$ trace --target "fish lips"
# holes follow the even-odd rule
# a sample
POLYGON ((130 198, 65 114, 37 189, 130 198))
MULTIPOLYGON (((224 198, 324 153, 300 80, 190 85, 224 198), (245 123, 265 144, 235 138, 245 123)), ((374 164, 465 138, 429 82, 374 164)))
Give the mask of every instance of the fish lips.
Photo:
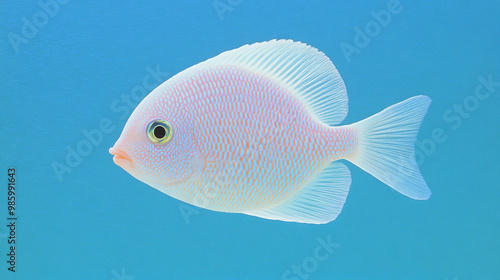
POLYGON ((117 148, 113 147, 109 149, 109 154, 114 155, 113 160, 115 164, 121 167, 126 170, 128 170, 133 167, 133 162, 130 156, 125 152, 117 148))

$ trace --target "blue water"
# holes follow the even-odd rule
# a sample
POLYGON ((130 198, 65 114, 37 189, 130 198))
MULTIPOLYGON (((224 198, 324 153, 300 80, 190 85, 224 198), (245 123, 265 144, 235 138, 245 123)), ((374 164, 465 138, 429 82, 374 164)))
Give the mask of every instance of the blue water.
POLYGON ((277 1, 71 1, 44 9, 35 1, 2 1, 0 23, 0 152, 0 279, 314 279, 500 279, 500 118, 498 111, 500 102, 500 75, 500 2, 412 1, 325 1, 321 2, 277 1), (348 89, 350 112, 344 123, 353 123, 411 96, 426 94, 433 100, 418 137, 417 153, 421 171, 433 193, 428 201, 415 201, 401 195, 350 163, 352 185, 345 207, 337 220, 325 225, 312 225, 272 221, 244 215, 213 212, 184 204, 138 181, 114 164, 107 150, 114 144, 135 104, 132 93, 148 90, 187 67, 244 44, 274 39, 286 38, 305 42, 323 51, 339 69, 348 89), (9 235, 7 224, 7 170, 10 166, 16 169, 16 189, 15 272, 8 271, 9 235), (69 158, 71 166, 66 162, 68 149, 83 152, 84 156, 69 158), (93 144, 87 140, 84 131, 93 135, 93 144), (330 242, 329 248, 321 247, 322 242, 330 242), (488 78, 495 83, 486 87, 488 78))

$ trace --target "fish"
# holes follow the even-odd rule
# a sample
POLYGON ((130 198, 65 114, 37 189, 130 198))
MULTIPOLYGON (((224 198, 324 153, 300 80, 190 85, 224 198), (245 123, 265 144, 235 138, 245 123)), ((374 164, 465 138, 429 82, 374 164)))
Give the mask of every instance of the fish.
POLYGON ((344 82, 335 66, 323 52, 302 42, 281 39, 247 45, 225 52, 180 72, 157 87, 142 100, 131 114, 119 138, 110 150, 114 163, 140 181, 172 197, 189 204, 214 211, 245 214, 272 220, 313 224, 324 224, 335 220, 343 209, 351 184, 351 174, 345 162, 352 163, 403 195, 416 200, 426 200, 432 194, 421 174, 415 158, 415 142, 419 128, 431 102, 429 97, 421 95, 412 97, 389 107, 370 117, 352 124, 341 125, 348 112, 348 98, 344 82))

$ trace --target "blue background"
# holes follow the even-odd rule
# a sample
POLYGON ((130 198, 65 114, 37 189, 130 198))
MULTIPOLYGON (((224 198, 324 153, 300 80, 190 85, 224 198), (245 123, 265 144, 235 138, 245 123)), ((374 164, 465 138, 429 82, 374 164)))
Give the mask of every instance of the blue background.
POLYGON ((9 39, 12 34, 22 35, 23 16, 33 23, 33 16, 43 11, 37 1, 2 1, 0 21, 0 170, 2 179, 0 193, 0 279, 127 279, 122 273, 141 279, 281 279, 286 270, 314 255, 318 237, 325 239, 329 237, 341 245, 309 275, 309 279, 500 279, 500 116, 500 86, 465 117, 449 122, 442 116, 456 104, 470 103, 481 76, 500 82, 500 1, 401 1, 402 12, 392 15, 390 22, 372 37, 367 45, 347 57, 340 47, 343 42, 355 46, 355 27, 363 28, 375 19, 371 13, 386 9, 388 1, 221 1, 215 5, 229 4, 231 9, 218 13, 212 1, 68 1, 30 38, 15 51, 9 39), (414 201, 397 193, 350 163, 353 181, 345 207, 338 219, 326 225, 311 225, 272 221, 243 215, 219 213, 189 206, 169 197, 138 181, 114 164, 108 150, 116 141, 127 119, 110 105, 129 95, 157 65, 169 77, 199 62, 244 44, 274 39, 285 38, 305 42, 324 52, 338 68, 348 88, 350 111, 345 123, 353 123, 409 97, 421 94, 429 95, 433 100, 418 137, 426 148, 418 147, 421 171, 434 194, 428 201, 414 201), (9 167, 17 168, 17 273, 7 272, 6 210, 7 171, 9 167), (68 146, 74 149, 86 139, 81 130, 97 130, 102 119, 109 119, 112 127, 72 171, 63 174, 61 182, 52 168, 55 161, 64 164, 68 146), (431 136, 436 128, 444 134, 432 150, 431 136), (186 222, 180 210, 195 211, 186 222))

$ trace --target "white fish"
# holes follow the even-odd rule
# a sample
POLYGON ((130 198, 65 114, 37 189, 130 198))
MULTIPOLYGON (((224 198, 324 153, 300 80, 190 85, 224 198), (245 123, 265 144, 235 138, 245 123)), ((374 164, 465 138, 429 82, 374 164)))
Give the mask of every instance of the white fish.
POLYGON ((350 172, 341 161, 348 160, 399 192, 414 199, 428 199, 431 193, 420 173, 414 157, 414 145, 419 127, 431 101, 427 96, 418 96, 405 100, 355 124, 339 126, 348 112, 347 95, 343 80, 330 60, 321 52, 305 44, 286 40, 273 41, 244 46, 224 53, 181 72, 158 87, 141 102, 130 117, 119 139, 110 151, 116 163, 139 180, 171 196, 191 204, 216 211, 242 213, 270 219, 307 223, 326 223, 335 219, 342 210, 351 183, 350 172))

